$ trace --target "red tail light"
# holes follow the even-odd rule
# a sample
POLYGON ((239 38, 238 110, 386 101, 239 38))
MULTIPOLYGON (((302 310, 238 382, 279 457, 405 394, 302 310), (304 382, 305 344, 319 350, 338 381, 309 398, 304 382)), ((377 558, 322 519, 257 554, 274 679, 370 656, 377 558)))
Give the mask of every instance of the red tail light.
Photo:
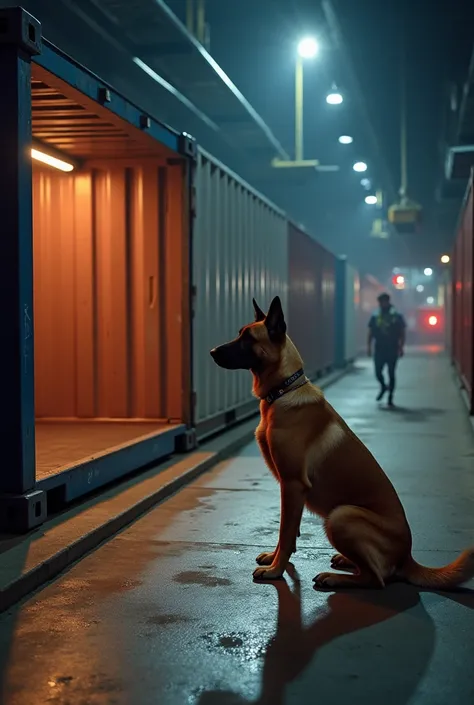
POLYGON ((433 315, 432 315, 428 317, 428 325, 432 327, 436 326, 438 324, 438 320, 437 316, 433 315))

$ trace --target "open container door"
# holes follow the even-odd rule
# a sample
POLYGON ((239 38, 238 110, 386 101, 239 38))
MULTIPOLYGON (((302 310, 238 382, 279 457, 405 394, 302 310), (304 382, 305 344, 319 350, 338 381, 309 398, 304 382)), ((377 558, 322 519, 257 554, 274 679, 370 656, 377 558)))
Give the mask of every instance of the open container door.
MULTIPOLYGON (((2 106, 5 111, 16 109, 24 128, 17 142, 22 172, 33 177, 23 181, 22 199, 33 205, 32 228, 25 216, 17 236, 9 220, 9 235, 21 239, 23 263, 33 256, 33 306, 21 303, 28 315, 28 341, 33 340, 34 364, 35 432, 24 422, 33 403, 33 391, 20 376, 21 400, 19 437, 24 445, 35 441, 35 452, 21 455, 18 489, 31 490, 31 462, 35 463, 35 491, 48 493, 48 510, 73 500, 121 476, 172 454, 178 439, 186 435, 190 412, 189 253, 191 171, 196 149, 194 142, 154 121, 104 83, 49 44, 37 42, 40 53, 18 70, 16 95, 23 95, 21 110, 28 110, 31 99, 31 129, 15 104, 2 106)), ((13 31, 22 15, 33 26, 34 19, 18 7, 19 14, 5 15, 13 31)), ((13 301, 19 276, 12 272, 9 283, 13 301)), ((25 300, 32 294, 30 274, 22 293, 25 300)), ((7 54, 23 49, 10 43, 7 54)), ((33 27, 38 38, 40 24, 33 27)))
MULTIPOLYGON (((149 117, 136 116, 143 129, 124 120, 110 110, 111 100, 102 105, 70 84, 84 77, 84 71, 51 51, 41 55, 43 65, 32 65, 32 131, 35 146, 55 147, 68 164, 78 160, 79 167, 66 173, 34 159, 33 178, 33 212, 37 479, 44 481, 73 467, 83 466, 87 473, 68 483, 67 500, 82 492, 85 477, 88 487, 148 463, 174 452, 176 436, 183 433, 183 422, 187 421, 188 365, 186 349, 188 260, 188 202, 189 166, 186 159, 178 158, 179 136, 161 127, 163 142, 149 134, 149 117), (69 83, 52 71, 68 68, 69 83), (123 465, 117 452, 134 446, 134 452, 123 454, 123 465)), ((93 76, 86 75, 86 82, 96 82, 93 76)), ((94 94, 101 95, 98 84, 94 94)))

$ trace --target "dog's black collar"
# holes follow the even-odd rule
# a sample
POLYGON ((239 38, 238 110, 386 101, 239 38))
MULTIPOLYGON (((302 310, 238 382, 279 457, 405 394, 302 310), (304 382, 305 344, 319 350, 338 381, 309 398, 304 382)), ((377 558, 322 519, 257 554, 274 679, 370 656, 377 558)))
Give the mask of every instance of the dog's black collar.
POLYGON ((297 387, 291 388, 291 386, 295 381, 304 376, 304 370, 301 368, 292 375, 286 379, 277 387, 271 390, 266 396, 261 399, 265 400, 269 404, 271 404, 285 394, 290 391, 306 384, 310 380, 306 379, 299 385, 297 387))

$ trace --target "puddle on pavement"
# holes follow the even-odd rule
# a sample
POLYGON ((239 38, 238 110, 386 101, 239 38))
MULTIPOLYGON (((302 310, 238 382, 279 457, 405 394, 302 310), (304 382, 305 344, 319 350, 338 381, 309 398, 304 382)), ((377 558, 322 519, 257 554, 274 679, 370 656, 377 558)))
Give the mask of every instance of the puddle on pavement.
POLYGON ((229 586, 233 583, 229 579, 212 576, 200 571, 184 571, 175 575, 173 579, 176 583, 187 585, 199 585, 205 587, 229 586))
POLYGON ((195 621, 191 618, 184 615, 174 614, 159 614, 148 618, 146 621, 147 624, 157 626, 164 626, 188 623, 188 622, 195 621))
POLYGON ((266 652, 268 643, 271 637, 271 633, 265 634, 251 634, 244 632, 236 632, 224 633, 210 632, 201 636, 206 643, 209 649, 217 649, 238 656, 239 660, 247 662, 256 661, 264 657, 266 652))

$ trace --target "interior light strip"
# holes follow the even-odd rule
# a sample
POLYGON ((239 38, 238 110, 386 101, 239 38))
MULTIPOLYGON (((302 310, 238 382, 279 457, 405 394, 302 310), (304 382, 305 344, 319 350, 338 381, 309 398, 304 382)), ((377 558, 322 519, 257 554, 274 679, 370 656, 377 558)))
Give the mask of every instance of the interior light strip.
POLYGON ((31 148, 31 157, 36 160, 55 168, 64 172, 70 172, 74 170, 74 165, 70 163, 57 158, 50 155, 35 148, 31 148))

